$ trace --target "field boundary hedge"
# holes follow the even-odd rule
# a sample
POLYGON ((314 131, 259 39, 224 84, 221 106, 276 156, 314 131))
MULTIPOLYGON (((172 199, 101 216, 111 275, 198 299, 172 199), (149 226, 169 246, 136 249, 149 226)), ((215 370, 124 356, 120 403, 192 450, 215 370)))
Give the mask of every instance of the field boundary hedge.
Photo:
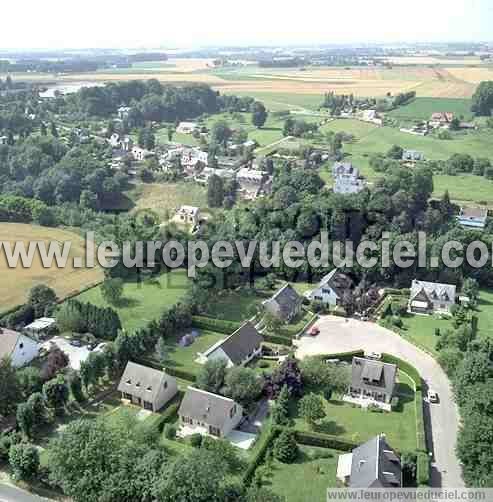
POLYGON ((248 486, 251 482, 253 477, 256 470, 262 463, 265 459, 268 450, 272 444, 281 432, 282 428, 278 427, 274 427, 270 426, 270 430, 268 431, 267 435, 260 439, 262 443, 256 455, 252 459, 249 464, 243 476, 243 482, 248 486))

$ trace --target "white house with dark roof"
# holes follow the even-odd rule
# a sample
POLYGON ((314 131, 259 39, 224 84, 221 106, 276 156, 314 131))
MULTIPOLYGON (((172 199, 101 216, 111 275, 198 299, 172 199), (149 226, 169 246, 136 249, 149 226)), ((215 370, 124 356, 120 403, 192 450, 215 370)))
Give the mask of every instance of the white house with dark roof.
POLYGON ((181 223, 190 225, 195 226, 199 223, 200 219, 200 208, 193 206, 184 205, 177 209, 174 219, 175 221, 181 223))
POLYGON ((178 433, 182 437, 197 433, 223 438, 229 435, 239 424, 243 415, 243 408, 233 400, 228 398, 193 387, 188 387, 179 409, 180 429, 178 433))
POLYGON ((419 314, 431 314, 435 313, 444 314, 450 314, 451 307, 456 303, 456 285, 429 282, 425 281, 420 281, 415 279, 412 283, 408 307, 409 312, 419 314))
POLYGON ((117 389, 121 394, 122 400, 141 407, 150 411, 157 412, 178 393, 178 389, 177 382, 175 378, 161 371, 138 364, 132 362, 128 362, 117 389))
POLYGON ((29 363, 39 355, 39 343, 27 336, 15 331, 4 328, 0 328, 0 360, 4 358, 9 358, 13 367, 21 367, 29 363))
POLYGON ((488 215, 488 209, 483 207, 463 207, 457 217, 457 220, 460 225, 466 228, 482 230, 485 228, 488 215))
POLYGON ((262 302, 265 311, 271 314, 284 322, 289 322, 296 318, 302 310, 303 299, 289 283, 287 283, 282 287, 269 299, 262 302))
POLYGON ((354 357, 352 361, 351 382, 348 395, 344 397, 344 400, 366 406, 370 404, 374 404, 388 411, 391 409, 390 403, 394 394, 396 383, 397 367, 395 364, 387 363, 381 361, 359 357, 354 357))
POLYGON ((422 152, 414 150, 409 150, 405 149, 407 150, 403 150, 402 159, 403 161, 408 162, 412 162, 412 163, 425 160, 425 156, 422 152))
POLYGON ((127 119, 131 111, 131 107, 125 106, 120 106, 117 111, 117 112, 119 119, 123 120, 127 119))
POLYGON ((353 286, 353 282, 349 276, 340 272, 335 268, 323 277, 317 286, 313 290, 305 292, 305 296, 311 301, 319 301, 327 305, 335 306, 340 304, 343 297, 344 293, 351 290, 353 286))
POLYGON ((213 345, 205 352, 199 355, 197 362, 204 364, 210 360, 224 359, 229 367, 245 365, 253 359, 260 356, 262 351, 262 345, 263 339, 253 324, 246 321, 243 325, 227 338, 213 345))
POLYGON ((337 479, 350 488, 398 488, 402 487, 402 467, 401 460, 397 452, 388 444, 385 434, 380 434, 356 448, 350 453, 340 455, 338 459, 337 474, 337 479))
POLYGON ((349 162, 338 162, 334 164, 332 172, 334 179, 334 184, 333 189, 334 193, 343 194, 355 194, 360 192, 366 187, 366 181, 360 174, 358 169, 349 162))

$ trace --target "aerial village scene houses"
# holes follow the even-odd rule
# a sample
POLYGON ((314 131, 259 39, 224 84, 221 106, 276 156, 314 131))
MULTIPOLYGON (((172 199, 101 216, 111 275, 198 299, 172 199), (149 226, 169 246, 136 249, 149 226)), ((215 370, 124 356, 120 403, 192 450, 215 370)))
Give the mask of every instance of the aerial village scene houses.
POLYGON ((15 58, 0 58, 0 242, 74 242, 69 259, 84 255, 83 237, 91 230, 97 244, 114 240, 138 254, 139 243, 148 242, 144 264, 86 267, 55 270, 39 265, 12 272, 0 253, 0 497, 4 479, 13 481, 9 489, 30 488, 54 500, 164 502, 299 502, 324 500, 330 488, 449 488, 491 485, 493 456, 488 439, 493 426, 491 414, 493 274, 490 263, 479 269, 466 263, 456 268, 427 260, 424 266, 400 267, 394 254, 390 266, 339 265, 335 257, 324 264, 266 264, 257 249, 248 257, 248 244, 266 243, 269 255, 276 245, 294 244, 305 251, 325 241, 356 244, 369 239, 377 245, 376 258, 389 231, 392 243, 411 240, 424 230, 432 254, 445 242, 492 242, 493 172, 493 82, 480 88, 476 81, 492 65, 493 47, 481 45, 483 54, 467 55, 465 69, 451 63, 448 51, 434 47, 427 53, 420 46, 320 48, 245 48, 234 59, 225 47, 160 54, 96 51, 75 59, 82 66, 86 57, 96 59, 95 87, 83 85, 72 93, 45 95, 45 77, 66 83, 77 79, 68 68, 72 55, 58 62, 36 59, 38 67, 9 73, 15 58), (189 245, 200 240, 210 247, 220 242, 237 244, 231 263, 223 268, 213 261, 197 264, 194 277, 189 245), (158 253, 171 241, 188 249, 183 263, 175 268, 158 253), (461 95, 447 98, 428 96, 436 85, 440 94, 454 89, 461 95), (367 90, 361 91, 371 78, 379 76, 367 90), (287 92, 303 81, 298 93, 287 92), (486 111, 474 112, 486 100, 486 111))

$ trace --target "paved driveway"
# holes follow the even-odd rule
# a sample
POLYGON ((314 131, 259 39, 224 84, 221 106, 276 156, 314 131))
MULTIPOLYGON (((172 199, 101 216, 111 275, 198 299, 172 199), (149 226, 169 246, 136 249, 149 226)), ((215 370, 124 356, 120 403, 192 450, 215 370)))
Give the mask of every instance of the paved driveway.
POLYGON ((369 351, 389 353, 410 363, 419 371, 425 383, 425 392, 428 385, 439 394, 440 403, 430 405, 425 401, 424 414, 428 446, 435 456, 432 466, 432 486, 463 487, 460 464, 455 454, 455 450, 459 421, 458 409, 454 401, 449 379, 436 361, 430 356, 395 333, 376 324, 333 316, 322 316, 316 324, 320 329, 320 333, 317 337, 305 336, 295 342, 297 346, 297 356, 301 358, 311 355, 343 352, 361 349, 369 351))
POLYGON ((75 370, 80 370, 81 362, 85 361, 89 357, 90 352, 86 346, 80 347, 75 347, 70 345, 69 341, 64 338, 60 337, 55 337, 45 342, 41 345, 49 351, 51 343, 55 344, 59 348, 68 356, 69 360, 70 367, 75 370))
POLYGON ((45 501, 47 502, 51 499, 42 498, 10 485, 4 484, 0 484, 0 502, 43 502, 45 501))

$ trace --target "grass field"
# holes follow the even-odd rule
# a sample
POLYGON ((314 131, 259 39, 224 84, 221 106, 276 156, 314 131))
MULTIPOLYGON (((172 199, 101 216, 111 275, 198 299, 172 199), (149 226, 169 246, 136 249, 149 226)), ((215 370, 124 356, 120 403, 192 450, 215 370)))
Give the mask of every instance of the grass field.
MULTIPOLYGON (((399 396, 399 407, 395 411, 378 413, 369 411, 338 400, 324 401, 326 417, 315 427, 315 431, 337 436, 357 442, 363 442, 384 431, 391 444, 401 452, 415 450, 417 445, 416 434, 416 419, 414 393, 411 380, 404 373, 399 373, 398 377, 399 381, 397 392, 399 396)), ((306 421, 298 416, 297 410, 293 409, 293 417, 295 421, 295 428, 303 430, 309 430, 306 421)))
POLYGON ((138 211, 144 209, 149 209, 154 211, 162 221, 167 221, 173 217, 176 209, 183 205, 190 205, 198 207, 202 209, 207 209, 206 189, 194 183, 190 183, 181 181, 183 182, 161 184, 157 183, 144 184, 140 184, 128 194, 135 204, 134 211, 138 211))
POLYGON ((261 303, 262 299, 258 296, 254 290, 242 289, 237 291, 227 290, 220 292, 209 305, 206 312, 207 315, 220 319, 239 322, 247 320, 254 316, 261 303))
POLYGON ((326 489, 338 487, 336 478, 338 457, 342 452, 330 449, 301 446, 298 458, 293 464, 285 464, 274 460, 271 474, 266 479, 266 486, 277 494, 285 497, 287 502, 321 502, 326 501, 326 489), (316 458, 317 455, 322 455, 326 458, 316 458))
MULTIPOLYGON (((163 275, 157 278, 139 283, 135 282, 125 282, 121 305, 117 306, 112 306, 119 314, 123 327, 129 331, 144 327, 148 322, 159 317, 165 310, 173 305, 182 298, 186 290, 188 280, 185 270, 178 269, 163 275)), ((109 306, 102 296, 99 286, 83 293, 76 298, 80 301, 91 303, 98 306, 109 306)))
POLYGON ((214 344, 226 338, 228 336, 210 331, 200 330, 200 334, 191 346, 183 347, 179 346, 180 339, 184 333, 177 333, 170 338, 165 338, 167 353, 167 358, 163 361, 159 361, 165 367, 170 367, 197 374, 203 366, 195 361, 199 353, 203 353, 214 344))
POLYGON ((67 267, 63 268, 58 268, 54 266, 50 268, 44 268, 38 254, 36 254, 31 267, 26 269, 21 266, 9 269, 3 246, 0 251, 0 296, 1 300, 0 307, 0 313, 25 302, 30 288, 38 284, 44 284, 55 289, 59 298, 63 298, 103 279, 102 269, 96 268, 92 269, 78 268, 73 268, 73 257, 84 257, 85 251, 84 241, 76 234, 66 230, 26 224, 8 223, 0 223, 0 242, 8 242, 12 245, 16 242, 22 242, 26 244, 33 241, 41 241, 47 244, 52 241, 61 243, 70 241, 71 245, 67 267))
POLYGON ((465 121, 472 119, 473 115, 471 111, 471 105, 472 103, 470 99, 456 99, 444 98, 440 99, 428 98, 417 98, 410 103, 388 113, 389 116, 399 119, 408 119, 429 120, 433 112, 451 112, 458 117, 463 116, 465 121))

